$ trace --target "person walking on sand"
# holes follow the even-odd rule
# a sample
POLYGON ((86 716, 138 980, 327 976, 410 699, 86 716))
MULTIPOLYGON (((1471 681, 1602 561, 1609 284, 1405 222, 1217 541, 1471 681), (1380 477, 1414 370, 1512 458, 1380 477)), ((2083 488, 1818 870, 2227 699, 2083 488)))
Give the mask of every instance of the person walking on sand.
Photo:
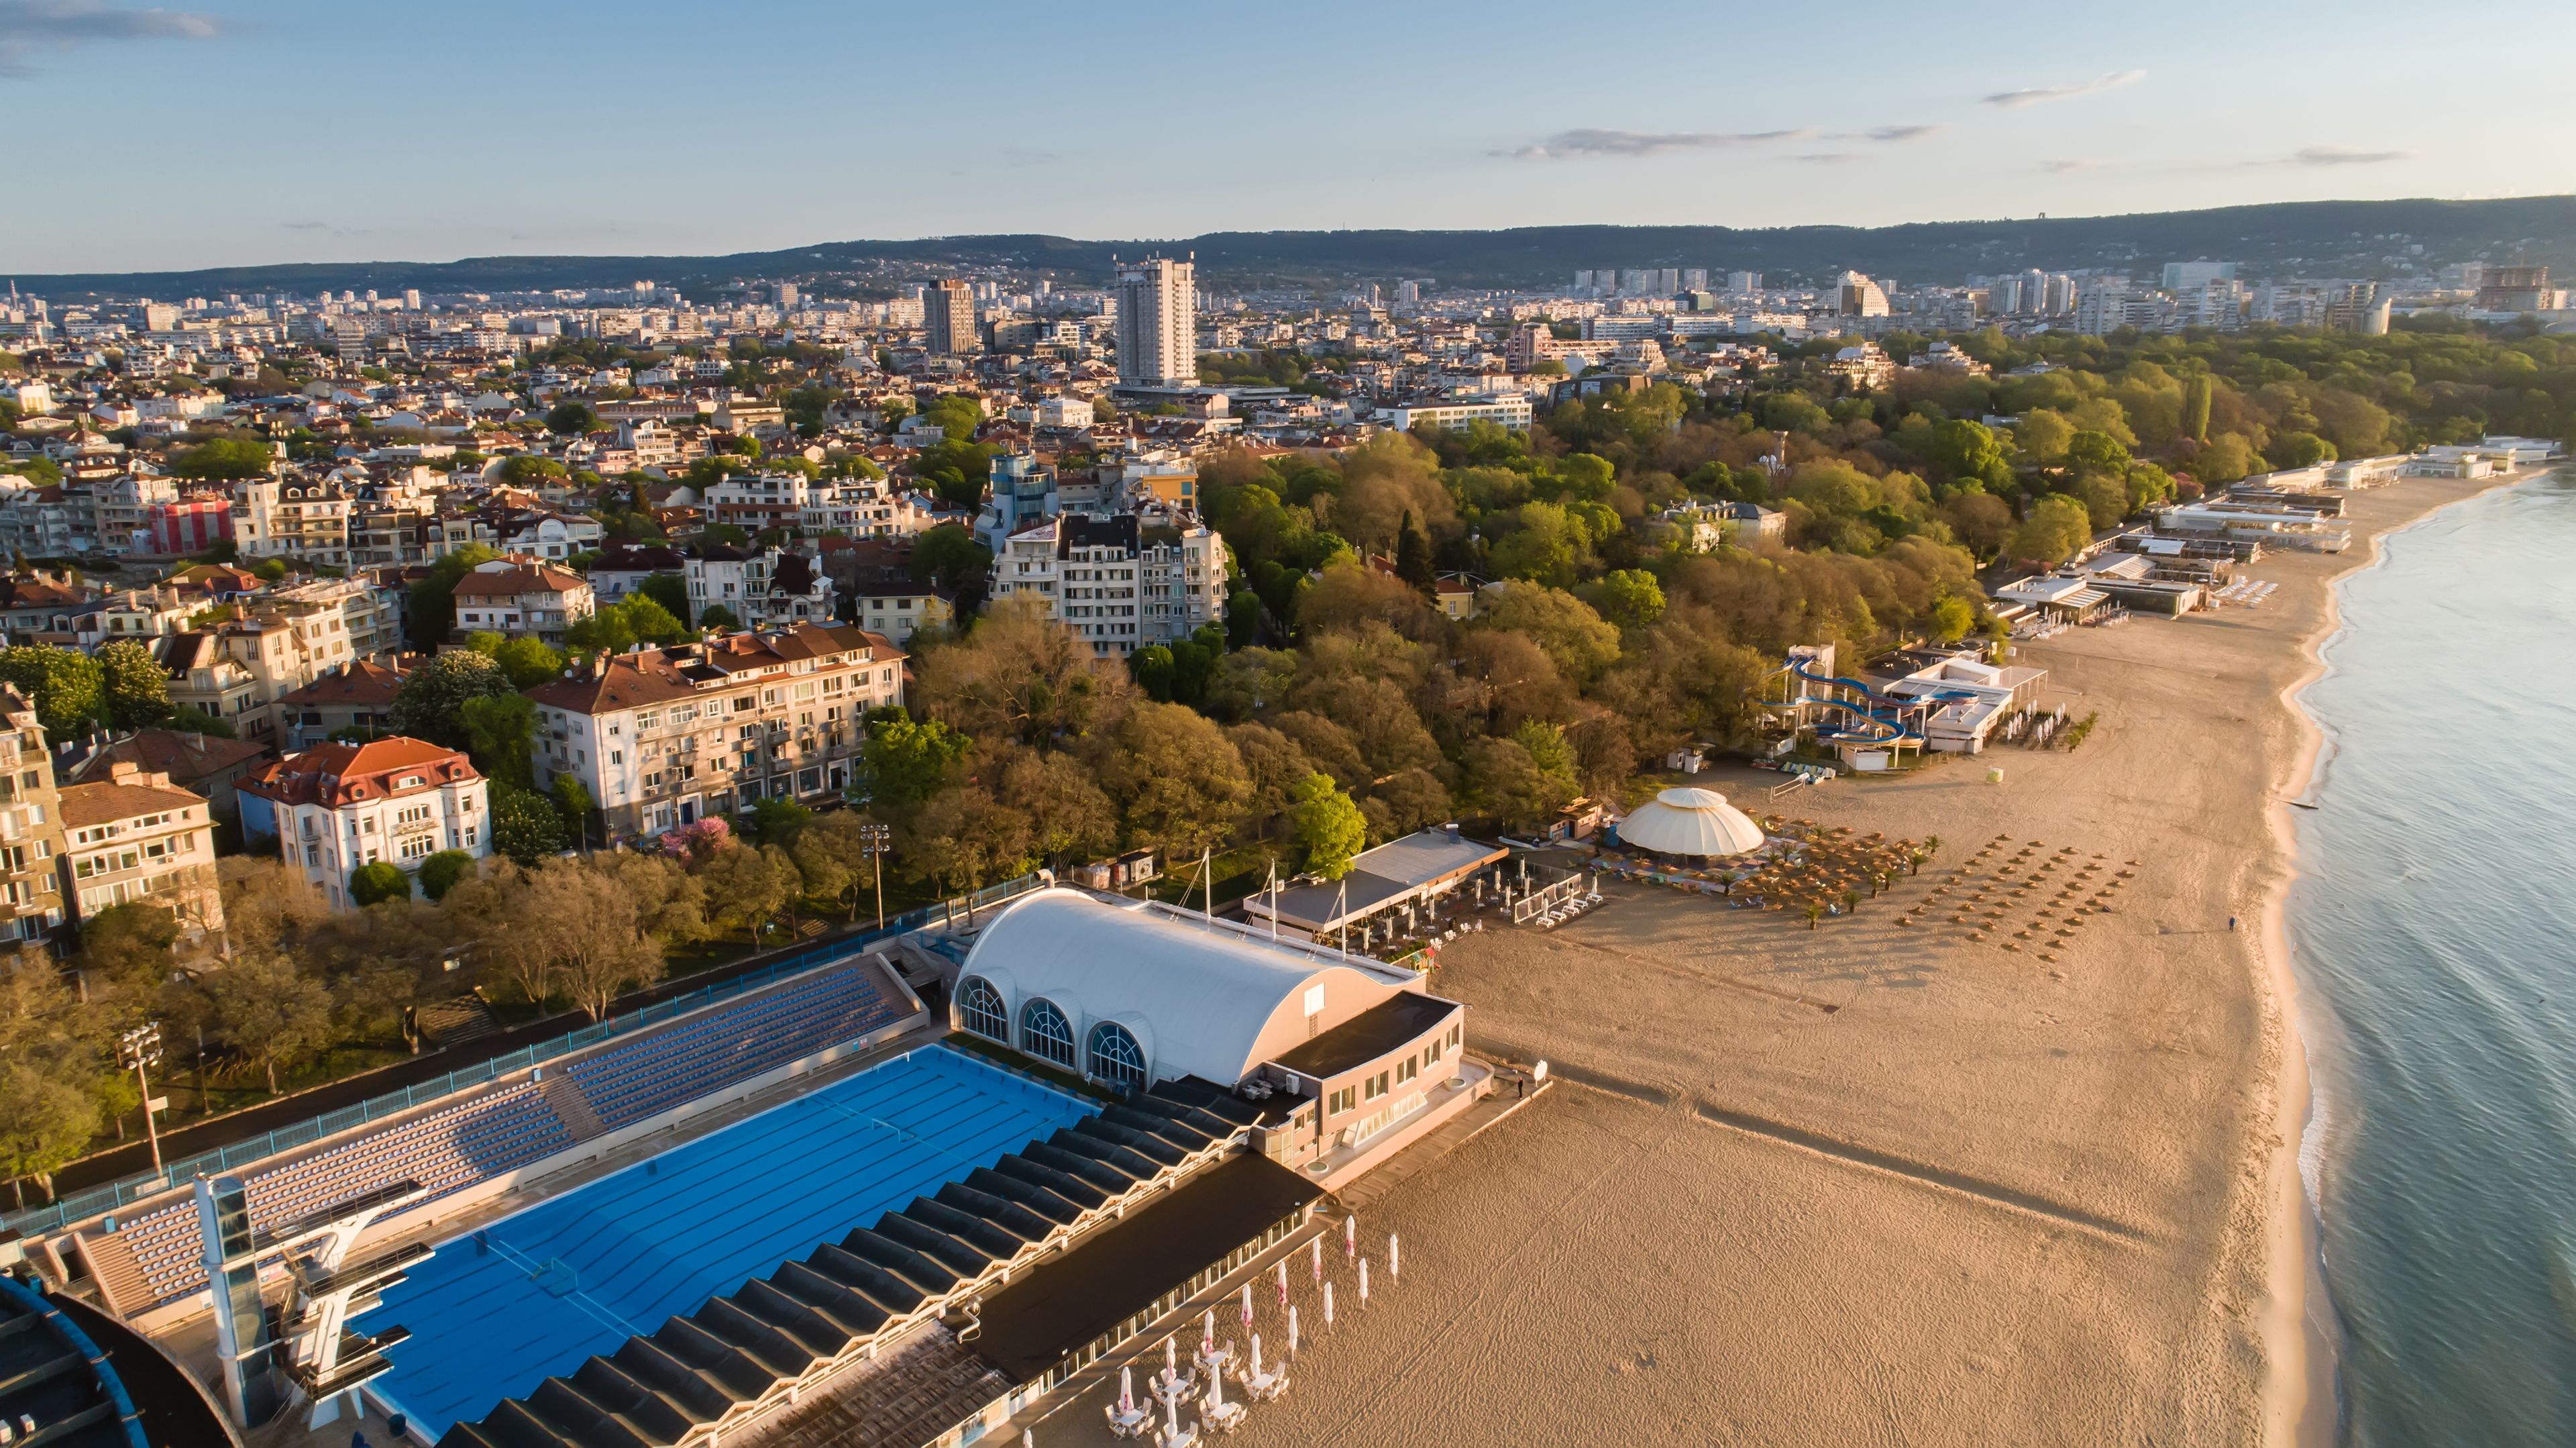
POLYGON ((2228 922, 2228 928, 2231 933, 2235 933, 2238 925, 2237 917, 2231 916, 2228 922))

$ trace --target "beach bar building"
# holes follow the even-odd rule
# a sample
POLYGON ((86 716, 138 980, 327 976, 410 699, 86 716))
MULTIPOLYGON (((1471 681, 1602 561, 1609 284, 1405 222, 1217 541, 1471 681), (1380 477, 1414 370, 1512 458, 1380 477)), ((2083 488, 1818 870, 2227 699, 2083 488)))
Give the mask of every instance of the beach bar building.
POLYGON ((1399 838, 1354 856, 1352 870, 1339 880, 1305 883, 1253 895, 1243 903, 1247 921, 1264 931, 1273 927, 1284 938, 1339 942, 1346 934, 1397 913, 1424 906, 1459 888, 1480 871, 1506 858, 1508 849, 1461 836, 1455 824, 1399 838))

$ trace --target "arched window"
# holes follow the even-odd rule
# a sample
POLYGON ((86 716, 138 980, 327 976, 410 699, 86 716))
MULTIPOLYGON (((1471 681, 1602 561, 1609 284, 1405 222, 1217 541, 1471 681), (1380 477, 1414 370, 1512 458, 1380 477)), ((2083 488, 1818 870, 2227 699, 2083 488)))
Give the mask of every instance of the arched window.
POLYGON ((1007 1011, 999 992, 982 977, 968 977, 959 991, 958 1004, 961 1023, 965 1029, 1003 1044, 1009 1044, 1007 1011))
POLYGON ((1076 1068, 1074 1041, 1069 1023, 1061 1011, 1050 1002, 1041 998, 1030 1001, 1022 1013, 1022 1050, 1069 1071, 1076 1068))
POLYGON ((1091 1031, 1088 1043, 1089 1073, 1092 1078, 1117 1090, 1130 1091, 1141 1089, 1145 1083, 1146 1065, 1142 1051, 1132 1034, 1114 1022, 1102 1022, 1091 1031))

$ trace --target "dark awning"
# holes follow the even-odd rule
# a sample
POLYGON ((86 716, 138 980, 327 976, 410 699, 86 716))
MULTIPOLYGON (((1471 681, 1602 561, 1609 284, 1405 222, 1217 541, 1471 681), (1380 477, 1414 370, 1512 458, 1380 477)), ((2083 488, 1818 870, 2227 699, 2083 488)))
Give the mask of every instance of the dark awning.
POLYGON ((1225 1161, 1054 1260, 1036 1268, 986 1300, 980 1314, 982 1329, 969 1344, 979 1356, 1018 1382, 1035 1380, 1060 1360, 1324 1194, 1297 1173, 1258 1155, 1241 1155, 1225 1161))
POLYGON ((1319 1081, 1370 1062, 1429 1032, 1462 1009, 1459 1003, 1417 992, 1402 991, 1344 1023, 1299 1044, 1274 1059, 1273 1064, 1319 1081))

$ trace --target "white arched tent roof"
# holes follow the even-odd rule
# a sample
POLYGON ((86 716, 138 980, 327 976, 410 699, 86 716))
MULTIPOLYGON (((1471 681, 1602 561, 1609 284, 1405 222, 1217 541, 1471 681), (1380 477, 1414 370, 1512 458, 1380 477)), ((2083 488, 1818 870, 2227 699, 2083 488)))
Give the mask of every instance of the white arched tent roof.
POLYGON ((1308 988, 1330 983, 1334 995, 1391 996, 1396 988, 1349 966, 1336 965, 1132 904, 1116 904, 1071 888, 1051 887, 1018 898, 980 930, 959 975, 986 979, 1000 992, 1015 1022, 1030 998, 1045 997, 1064 1011, 1080 1043, 1100 1020, 1115 1020, 1135 1035, 1156 1080, 1192 1075, 1232 1087, 1261 1063, 1260 1037, 1282 1011, 1302 1025, 1308 988))
POLYGON ((1621 841, 1662 854, 1709 857, 1739 854, 1760 847, 1765 837, 1761 828, 1714 791, 1691 786, 1665 789, 1618 824, 1621 841))

